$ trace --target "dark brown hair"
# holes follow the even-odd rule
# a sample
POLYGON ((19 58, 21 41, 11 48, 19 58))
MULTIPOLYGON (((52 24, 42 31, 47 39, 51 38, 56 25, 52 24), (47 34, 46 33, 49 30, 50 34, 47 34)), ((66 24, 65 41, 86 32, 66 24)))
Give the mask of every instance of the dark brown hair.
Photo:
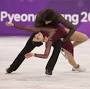
POLYGON ((58 25, 60 21, 59 20, 59 13, 55 11, 52 9, 46 9, 41 11, 37 14, 35 22, 35 24, 36 27, 54 27, 58 25), (45 21, 51 21, 51 23, 47 24, 45 24, 45 21))

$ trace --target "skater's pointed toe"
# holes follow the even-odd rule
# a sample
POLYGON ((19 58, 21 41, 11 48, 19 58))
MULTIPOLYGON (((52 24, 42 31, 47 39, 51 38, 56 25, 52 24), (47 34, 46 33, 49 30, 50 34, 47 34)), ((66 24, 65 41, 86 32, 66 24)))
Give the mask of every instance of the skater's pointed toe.
POLYGON ((52 70, 50 70, 46 69, 45 74, 48 75, 52 75, 52 70))
POLYGON ((6 71, 7 74, 9 74, 13 72, 14 71, 10 68, 7 68, 6 71))
POLYGON ((77 68, 73 67, 72 70, 73 71, 84 72, 86 71, 86 68, 80 66, 77 68))

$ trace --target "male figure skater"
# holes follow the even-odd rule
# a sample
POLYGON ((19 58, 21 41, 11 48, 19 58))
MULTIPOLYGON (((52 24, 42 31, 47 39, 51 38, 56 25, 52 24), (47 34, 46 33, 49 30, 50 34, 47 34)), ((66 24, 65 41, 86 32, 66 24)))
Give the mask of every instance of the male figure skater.
MULTIPOLYGON (((42 42, 33 42, 32 40, 36 33, 33 33, 27 42, 25 46, 16 58, 10 66, 6 71, 7 73, 11 73, 17 69, 18 69, 18 68, 24 60, 25 58, 25 56, 24 55, 29 52, 33 50, 36 46, 39 46, 43 44, 42 42)), ((41 27, 45 25, 47 26, 49 22, 48 19, 49 18, 50 19, 55 21, 52 21, 52 25, 53 24, 60 22, 58 20, 58 15, 53 11, 50 12, 51 14, 52 12, 52 16, 49 16, 49 12, 49 10, 47 9, 45 10, 44 10, 38 13, 36 17, 35 26, 37 27, 41 27), (47 18, 48 15, 49 17, 47 18), (46 24, 45 22, 46 20, 46 24)), ((53 53, 51 57, 55 57, 57 60, 59 52, 58 51, 57 55, 54 56, 53 54, 55 54, 57 50, 55 49, 57 48, 55 44, 54 47, 53 53)), ((54 64, 56 63, 54 62, 53 62, 54 64)))

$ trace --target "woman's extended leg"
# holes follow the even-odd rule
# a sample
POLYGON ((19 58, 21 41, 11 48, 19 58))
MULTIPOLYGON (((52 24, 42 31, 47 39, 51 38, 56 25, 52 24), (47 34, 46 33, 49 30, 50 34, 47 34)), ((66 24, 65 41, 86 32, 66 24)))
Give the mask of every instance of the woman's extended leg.
POLYGON ((88 40, 88 36, 86 34, 76 31, 75 32, 71 37, 71 39, 70 37, 71 41, 74 41, 73 45, 74 47, 88 40))
POLYGON ((69 64, 73 66, 72 70, 74 71, 78 71, 81 72, 85 71, 85 69, 80 67, 81 66, 77 63, 76 62, 73 55, 71 55, 73 54, 68 51, 64 49, 63 49, 65 53, 65 56, 68 60, 69 64))
MULTIPOLYGON (((70 40, 73 41, 74 41, 73 44, 74 47, 88 40, 88 36, 85 34, 81 32, 77 31, 76 30, 72 36, 71 36, 70 40)), ((66 28, 64 29, 68 32, 70 30, 66 28)))
POLYGON ((29 39, 26 44, 25 46, 15 59, 8 69, 5 71, 8 73, 10 73, 17 70, 20 65, 21 65, 25 58, 25 54, 31 51, 37 46, 39 46, 43 44, 42 42, 33 42, 32 40, 35 34, 33 34, 29 39))

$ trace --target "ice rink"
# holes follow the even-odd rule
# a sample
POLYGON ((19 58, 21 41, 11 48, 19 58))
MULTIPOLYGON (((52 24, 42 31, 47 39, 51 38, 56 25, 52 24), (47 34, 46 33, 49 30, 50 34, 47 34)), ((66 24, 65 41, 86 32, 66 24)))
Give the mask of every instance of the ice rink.
MULTIPOLYGON (((28 37, 0 37, 0 89, 90 89, 90 40, 89 40, 86 42, 75 48, 75 55, 76 61, 84 67, 86 68, 86 72, 73 72, 71 71, 72 67, 68 64, 67 60, 60 54, 56 65, 54 69, 53 74, 52 76, 46 76, 44 72, 45 72, 45 67, 48 60, 49 59, 41 59, 33 57, 29 59, 25 59, 25 60, 22 64, 18 69, 18 70, 14 72, 11 74, 5 74, 5 71, 13 61, 20 51, 21 51, 28 39, 28 37)), ((44 45, 39 48, 36 48, 32 51, 35 52, 42 53, 44 50, 44 45)), ((51 53, 50 54, 51 56, 51 53)))

